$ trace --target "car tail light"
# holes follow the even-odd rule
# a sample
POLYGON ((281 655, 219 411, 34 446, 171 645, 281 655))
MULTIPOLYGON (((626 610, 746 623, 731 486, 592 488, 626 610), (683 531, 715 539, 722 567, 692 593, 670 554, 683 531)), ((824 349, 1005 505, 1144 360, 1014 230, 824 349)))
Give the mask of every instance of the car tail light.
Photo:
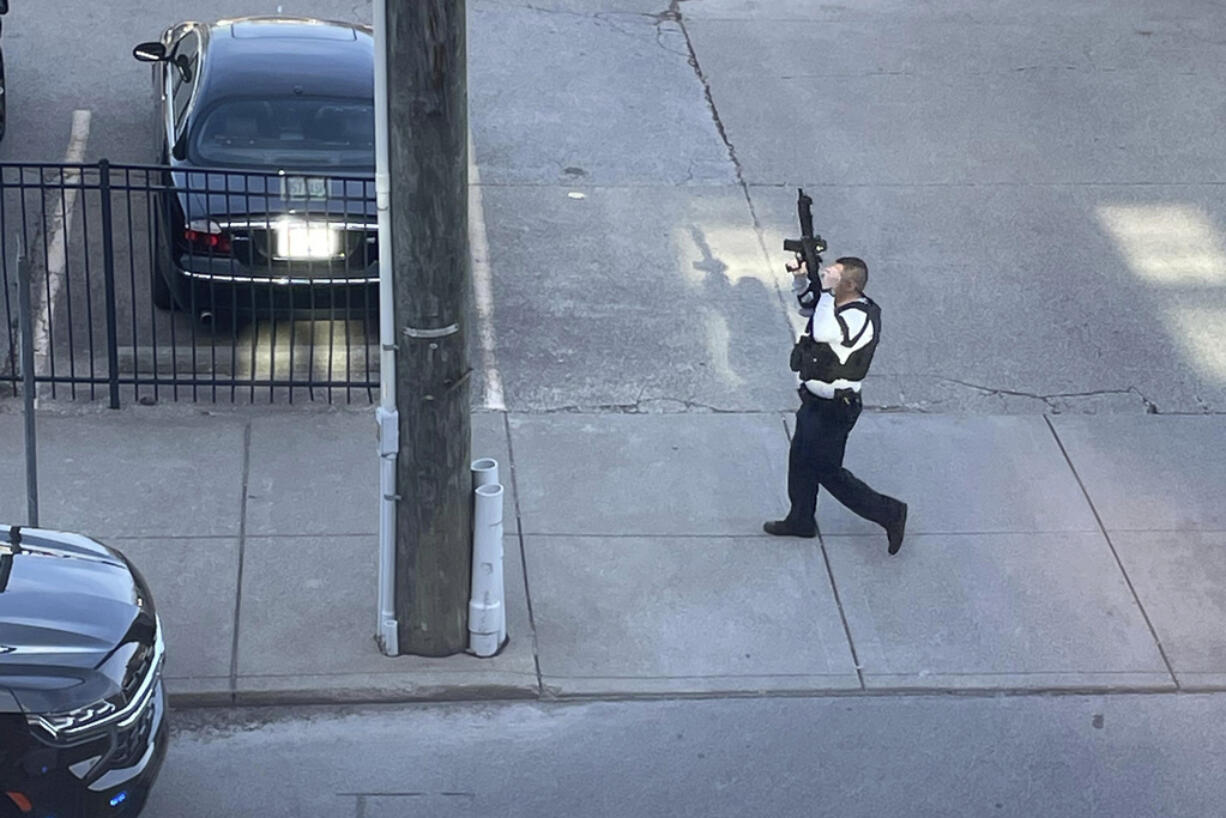
POLYGON ((184 231, 184 236, 191 250, 207 254, 228 254, 232 251, 231 239, 216 222, 205 220, 192 220, 184 231))

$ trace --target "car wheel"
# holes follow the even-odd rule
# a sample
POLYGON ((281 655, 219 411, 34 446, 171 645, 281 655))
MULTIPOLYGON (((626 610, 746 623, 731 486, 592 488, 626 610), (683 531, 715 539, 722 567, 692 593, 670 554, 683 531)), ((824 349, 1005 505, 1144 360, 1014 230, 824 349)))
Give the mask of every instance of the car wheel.
POLYGON ((154 251, 151 267, 151 292, 153 304, 158 308, 165 310, 175 310, 175 300, 167 280, 165 268, 162 262, 163 254, 159 234, 159 225, 155 217, 153 225, 154 237, 153 245, 154 251))

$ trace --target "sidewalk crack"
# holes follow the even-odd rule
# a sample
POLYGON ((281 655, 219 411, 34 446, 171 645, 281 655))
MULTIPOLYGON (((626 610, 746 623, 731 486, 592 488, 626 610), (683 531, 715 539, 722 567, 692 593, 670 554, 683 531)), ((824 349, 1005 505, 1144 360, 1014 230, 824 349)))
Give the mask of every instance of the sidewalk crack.
POLYGON ((644 399, 641 395, 647 386, 643 387, 633 403, 588 404, 570 404, 533 411, 534 414, 682 414, 690 412, 720 414, 763 414, 759 411, 748 412, 738 409, 727 409, 685 398, 675 398, 664 396, 653 397, 644 399))
POLYGON ((689 32, 679 8, 681 0, 672 0, 669 9, 659 15, 657 27, 664 22, 675 22, 685 39, 687 61, 693 70, 701 86, 713 121, 734 168, 736 178, 750 204, 751 213, 754 217, 755 226, 759 225, 757 217, 753 210, 743 172, 735 147, 731 142, 715 102, 709 80, 702 69, 689 32))
MULTIPOLYGON (((765 236, 760 217, 757 212, 735 147, 731 142, 715 102, 709 79, 702 69, 691 37, 679 5, 687 0, 671 0, 668 10, 656 15, 658 33, 663 22, 675 22, 684 38, 687 52, 687 61, 694 71, 701 85, 711 116, 732 163, 737 183, 742 190, 762 255, 765 270, 772 270, 771 255, 765 244, 765 236)), ((769 279, 774 282, 776 293, 782 308, 781 315, 789 341, 795 341, 795 330, 790 321, 790 295, 776 276, 769 279)))
POLYGON ((1145 407, 1147 414, 1161 414, 1158 406, 1144 395, 1138 387, 1131 385, 1126 388, 1104 389, 1076 392, 1061 392, 1042 394, 983 385, 944 376, 933 376, 944 382, 955 384, 980 391, 990 395, 1008 395, 1029 398, 1045 402, 1050 408, 1058 410, 1053 401, 1068 398, 1076 398, 1099 397, 1113 395, 1135 395, 1145 407))

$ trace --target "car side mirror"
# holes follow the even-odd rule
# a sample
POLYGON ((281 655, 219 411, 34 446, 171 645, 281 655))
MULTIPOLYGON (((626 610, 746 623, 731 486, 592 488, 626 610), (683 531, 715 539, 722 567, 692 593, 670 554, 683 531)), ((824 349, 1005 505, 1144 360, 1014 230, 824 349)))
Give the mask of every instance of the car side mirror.
MULTIPOLYGON (((134 47, 132 54, 138 61, 149 62, 156 62, 165 61, 167 52, 165 45, 160 42, 147 42, 141 43, 134 47)), ((1 4, 7 0, 0 0, 1 4)))

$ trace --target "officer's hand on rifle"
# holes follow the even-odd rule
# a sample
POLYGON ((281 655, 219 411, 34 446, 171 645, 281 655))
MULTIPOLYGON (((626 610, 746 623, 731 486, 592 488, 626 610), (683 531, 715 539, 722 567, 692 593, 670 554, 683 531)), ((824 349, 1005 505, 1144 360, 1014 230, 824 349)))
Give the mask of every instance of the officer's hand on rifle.
POLYGON ((785 263, 785 269, 797 278, 807 277, 808 267, 802 255, 797 252, 794 262, 790 263, 785 263))

